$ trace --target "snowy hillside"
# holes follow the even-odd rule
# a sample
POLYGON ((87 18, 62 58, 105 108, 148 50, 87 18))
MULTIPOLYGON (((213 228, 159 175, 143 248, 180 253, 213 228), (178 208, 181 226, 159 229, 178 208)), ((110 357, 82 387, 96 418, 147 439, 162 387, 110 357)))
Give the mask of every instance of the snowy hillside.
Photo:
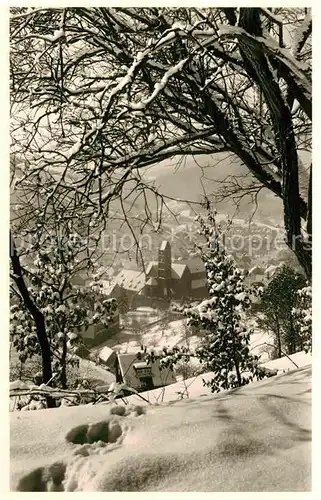
MULTIPOLYGON (((115 335, 103 344, 111 348, 120 353, 129 353, 136 352, 143 345, 150 349, 153 348, 161 349, 164 347, 172 347, 176 346, 189 345, 192 350, 198 346, 200 337, 196 335, 190 336, 187 332, 187 320, 184 318, 168 322, 165 326, 159 323, 149 327, 146 325, 134 339, 131 330, 123 330, 115 335)), ((255 322, 251 321, 248 326, 254 329, 254 333, 251 338, 250 346, 254 354, 261 355, 262 361, 268 361, 268 356, 267 351, 262 344, 265 342, 269 343, 273 343, 273 339, 270 334, 264 332, 256 327, 255 322)), ((98 352, 103 347, 100 346, 94 350, 98 352)))
MULTIPOLYGON (((177 401, 177 399, 194 398, 207 395, 211 395, 210 387, 204 386, 203 381, 210 381, 213 377, 213 372, 209 372, 189 378, 189 379, 177 381, 177 383, 140 393, 146 400, 153 404, 158 403, 177 401)), ((278 376, 286 372, 295 370, 296 366, 300 368, 312 365, 312 356, 301 351, 288 357, 283 357, 275 360, 262 363, 263 366, 271 370, 276 370, 278 376)), ((139 404, 145 404, 138 395, 133 395, 129 398, 131 402, 139 404)))
POLYGON ((23 491, 307 491, 311 488, 310 425, 310 366, 235 390, 160 406, 106 405, 76 407, 11 414, 11 489, 23 491))
MULTIPOLYGON (((161 349, 166 346, 168 347, 172 347, 186 343, 186 319, 179 319, 170 322, 166 325, 157 324, 153 326, 144 328, 145 330, 141 329, 141 331, 134 340, 131 331, 122 331, 118 334, 115 335, 104 344, 121 353, 129 353, 138 351, 141 345, 147 346, 149 348, 156 348, 161 349)), ((193 346, 197 340, 196 336, 191 339, 193 346)))

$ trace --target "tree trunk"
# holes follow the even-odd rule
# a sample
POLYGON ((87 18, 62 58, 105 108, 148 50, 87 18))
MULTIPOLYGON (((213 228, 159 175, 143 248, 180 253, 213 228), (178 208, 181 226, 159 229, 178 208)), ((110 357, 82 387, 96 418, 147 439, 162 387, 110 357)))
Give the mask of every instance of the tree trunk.
MULTIPOLYGON (((45 326, 45 320, 43 315, 34 302, 26 285, 24 280, 19 256, 18 255, 14 241, 10 236, 10 255, 13 272, 13 279, 18 289, 26 307, 32 316, 36 327, 37 336, 41 351, 43 383, 47 384, 52 378, 51 356, 51 352, 45 326)), ((55 407, 55 400, 50 397, 46 397, 48 407, 55 407)))
MULTIPOLYGON (((308 241, 310 252, 311 258, 312 260, 312 188, 313 190, 312 181, 312 162, 310 166, 309 184, 308 191, 307 212, 307 225, 308 241)), ((312 277, 311 273, 308 277, 311 282, 312 277)), ((311 268, 312 270, 312 265, 311 268)))
POLYGON ((67 349, 67 343, 66 336, 64 336, 63 343, 63 347, 61 361, 61 374, 60 378, 61 384, 62 389, 67 389, 67 376, 66 371, 67 365, 66 367, 67 349))
MULTIPOLYGON (((294 252, 308 279, 311 279, 312 271, 312 263, 311 252, 303 238, 301 231, 300 202, 299 183, 297 150, 293 127, 291 112, 285 101, 278 83, 274 77, 261 44, 247 37, 239 37, 240 52, 241 52, 246 70, 262 91, 269 109, 278 149, 280 154, 282 167, 282 195, 284 211, 284 224, 286 232, 286 242, 290 249, 294 252)), ((262 32, 260 16, 260 9, 252 8, 240 8, 240 27, 244 28, 249 34, 256 36, 262 36, 262 32)))
POLYGON ((277 339, 277 344, 278 354, 278 358, 281 358, 282 356, 281 336, 280 332, 280 328, 278 320, 276 321, 276 325, 277 333, 276 331, 277 339))
POLYGON ((297 336, 297 332, 295 328, 294 327, 292 320, 290 316, 289 326, 290 332, 289 355, 290 354, 294 354, 296 351, 297 342, 296 341, 297 336))
POLYGON ((239 366, 239 363, 236 357, 233 356, 234 360, 233 358, 236 374, 238 385, 239 387, 242 386, 242 379, 239 366))

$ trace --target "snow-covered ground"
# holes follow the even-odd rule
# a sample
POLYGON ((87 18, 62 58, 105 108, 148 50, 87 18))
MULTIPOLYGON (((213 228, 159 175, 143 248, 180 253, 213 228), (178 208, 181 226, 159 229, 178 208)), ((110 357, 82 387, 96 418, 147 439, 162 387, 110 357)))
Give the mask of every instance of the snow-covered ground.
POLYGON ((297 364, 297 367, 301 367, 312 364, 312 355, 308 354, 303 351, 292 354, 289 357, 285 356, 281 358, 265 362, 264 366, 271 369, 277 369, 279 372, 291 370, 295 369, 297 364))
POLYGON ((79 368, 78 375, 82 380, 85 379, 92 381, 97 381, 99 384, 104 383, 106 384, 111 383, 115 380, 115 376, 111 373, 102 367, 98 365, 92 361, 85 359, 79 358, 79 368))
POLYGON ((103 344, 114 349, 114 350, 120 353, 130 353, 135 352, 140 349, 141 345, 143 345, 152 348, 156 347, 160 349, 165 346, 172 347, 181 343, 185 340, 185 328, 186 320, 180 319, 168 323, 167 325, 157 324, 148 328, 142 328, 133 340, 133 332, 130 330, 124 330, 115 335, 103 344))
MULTIPOLYGON (((103 344, 120 353, 131 353, 140 350, 141 345, 151 348, 161 349, 164 347, 171 347, 184 345, 188 344, 192 350, 196 348, 201 338, 196 335, 186 337, 186 318, 171 321, 166 325, 159 323, 142 330, 134 340, 131 332, 121 331, 103 344)), ((251 338, 250 346, 254 354, 261 355, 261 361, 268 361, 268 349, 263 344, 264 342, 271 343, 272 339, 271 335, 254 327, 254 333, 251 338)), ((248 323, 250 327, 256 326, 253 321, 248 323)), ((100 350, 96 348, 95 350, 100 350)))
POLYGON ((311 367, 306 367, 232 391, 226 391, 219 394, 178 401, 170 404, 137 406, 120 404, 76 407, 11 413, 11 489, 23 491, 223 491, 309 491, 311 487, 310 385, 311 367))

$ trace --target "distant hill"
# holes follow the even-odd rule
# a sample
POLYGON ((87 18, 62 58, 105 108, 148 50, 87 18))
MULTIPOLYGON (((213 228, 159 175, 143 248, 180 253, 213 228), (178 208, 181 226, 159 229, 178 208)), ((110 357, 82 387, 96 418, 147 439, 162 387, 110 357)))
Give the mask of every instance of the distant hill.
MULTIPOLYGON (((205 191, 207 195, 218 195, 223 188, 223 181, 231 182, 231 177, 237 179, 239 183, 247 185, 254 179, 247 168, 236 158, 226 154, 202 155, 194 160, 193 157, 186 157, 178 167, 174 160, 166 161, 145 170, 144 176, 149 182, 154 184, 162 194, 175 198, 197 202, 201 201, 205 191)), ((267 189, 262 189, 257 199, 257 207, 249 195, 240 200, 238 216, 247 220, 257 208, 254 219, 263 222, 277 224, 283 221, 282 201, 267 189)), ((226 197, 216 205, 217 211, 227 213, 231 216, 236 212, 236 204, 230 197, 226 197)))

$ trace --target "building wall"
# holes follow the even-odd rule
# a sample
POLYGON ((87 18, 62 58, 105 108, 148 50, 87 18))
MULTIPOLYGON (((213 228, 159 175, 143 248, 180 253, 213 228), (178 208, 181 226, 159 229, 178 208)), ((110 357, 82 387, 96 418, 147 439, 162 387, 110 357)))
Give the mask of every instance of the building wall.
POLYGON ((174 298, 180 298, 191 295, 190 294, 191 288, 191 278, 190 273, 188 269, 186 269, 183 274, 181 278, 177 280, 172 280, 172 286, 175 292, 174 294, 174 298))
POLYGON ((159 309, 168 309, 169 305, 169 303, 163 299, 164 298, 158 296, 154 296, 138 295, 135 299, 134 303, 135 307, 142 307, 146 306, 159 309))
MULTIPOLYGON (((206 286, 202 287, 198 289, 194 290, 191 285, 192 281, 192 275, 187 267, 180 279, 173 279, 167 280, 167 284, 173 291, 171 298, 176 299, 187 297, 207 297, 208 295, 206 286)), ((164 281, 160 281, 160 286, 156 287, 146 286, 144 293, 145 297, 165 298, 163 292, 162 287, 165 283, 164 281)), ((204 271, 199 273, 193 273, 193 280, 204 278, 204 271)))
POLYGON ((146 285, 144 291, 144 296, 147 297, 155 297, 162 298, 163 296, 163 292, 162 288, 161 283, 158 283, 158 286, 154 286, 146 285))
POLYGON ((198 280, 201 279, 206 278, 206 274, 205 269, 204 271, 196 272, 195 271, 192 275, 192 279, 194 280, 198 280))
POLYGON ((159 249, 158 256, 158 278, 163 279, 167 279, 165 280, 171 279, 171 248, 169 243, 167 241, 167 243, 164 248, 165 249, 159 249))

